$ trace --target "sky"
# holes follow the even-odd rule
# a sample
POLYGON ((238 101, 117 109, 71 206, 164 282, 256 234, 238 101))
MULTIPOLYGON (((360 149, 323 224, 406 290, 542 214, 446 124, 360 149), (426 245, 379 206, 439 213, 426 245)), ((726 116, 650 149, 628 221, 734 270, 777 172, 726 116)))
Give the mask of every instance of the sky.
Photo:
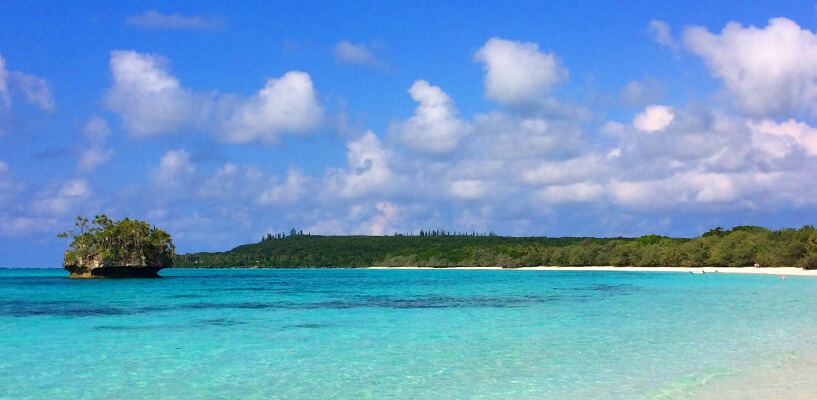
POLYGON ((648 233, 691 238, 717 226, 757 225, 778 229, 817 223, 817 3, 811 2, 752 1, 642 2, 440 1, 106 2, 0 2, 0 267, 60 267, 66 243, 55 234, 71 229, 77 216, 139 219, 170 232, 179 253, 228 250, 238 245, 260 241, 261 235, 298 229, 314 234, 391 235, 429 229, 520 236, 640 236, 648 233))

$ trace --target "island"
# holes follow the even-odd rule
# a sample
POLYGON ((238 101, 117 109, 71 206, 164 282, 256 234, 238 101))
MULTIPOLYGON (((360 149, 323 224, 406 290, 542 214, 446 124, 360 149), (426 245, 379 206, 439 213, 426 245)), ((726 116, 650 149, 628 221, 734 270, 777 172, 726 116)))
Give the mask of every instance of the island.
POLYGON ((175 248, 170 235, 166 232, 142 221, 126 218, 115 222, 104 215, 98 215, 91 222, 86 218, 78 217, 75 224, 78 231, 71 230, 57 235, 58 237, 72 240, 68 249, 64 253, 63 267, 70 273, 69 278, 159 278, 158 270, 172 267, 175 248))
POLYGON ((389 236, 329 236, 313 235, 293 228, 289 233, 282 232, 264 235, 258 243, 241 245, 228 251, 180 254, 175 256, 175 268, 388 268, 503 268, 507 269, 552 266, 568 267, 603 266, 651 268, 676 267, 698 268, 711 267, 719 268, 762 267, 794 267, 804 269, 817 269, 817 231, 811 224, 799 228, 769 229, 757 226, 737 226, 730 229, 714 228, 694 238, 672 238, 653 234, 636 237, 597 238, 593 237, 518 237, 500 236, 493 233, 455 232, 439 229, 400 233, 389 236))

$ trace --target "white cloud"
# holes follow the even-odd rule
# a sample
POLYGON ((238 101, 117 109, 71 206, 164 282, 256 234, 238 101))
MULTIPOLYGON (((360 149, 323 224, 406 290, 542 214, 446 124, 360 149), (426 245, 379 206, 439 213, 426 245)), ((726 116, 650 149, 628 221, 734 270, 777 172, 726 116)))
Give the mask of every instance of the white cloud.
POLYGON ((517 159, 531 157, 570 157, 586 144, 581 141, 582 133, 580 127, 573 121, 567 121, 559 119, 532 118, 501 112, 492 112, 488 114, 475 114, 473 123, 475 134, 472 141, 465 146, 466 151, 484 158, 498 159, 517 159))
MULTIPOLYGON (((24 208, 15 202, 18 196, 26 187, 25 182, 15 180, 11 175, 11 170, 6 162, 0 161, 0 237, 14 237, 43 232, 53 232, 56 225, 56 219, 51 216, 43 216, 35 217, 20 215, 25 213, 24 208)), ((76 182, 69 181, 62 187, 52 187, 44 191, 36 198, 25 202, 38 214, 49 214, 62 213, 74 204, 75 197, 85 198, 88 194, 77 188, 76 182)))
POLYGON ((281 134, 287 132, 304 132, 314 129, 320 125, 322 112, 310 76, 303 72, 292 71, 287 73, 279 79, 269 79, 264 87, 259 93, 244 101, 237 103, 225 119, 221 134, 225 141, 233 143, 247 143, 253 141, 272 143, 277 142, 281 134))
MULTIPOLYGON (((757 135, 770 135, 774 137, 791 139, 795 143, 803 148, 808 155, 817 155, 817 129, 811 127, 805 123, 790 119, 779 124, 771 120, 764 120, 757 122, 750 122, 748 124, 754 135, 755 140, 763 140, 757 135)), ((777 148, 777 149, 769 149, 774 153, 780 156, 787 154, 789 150, 777 148)), ((776 145, 766 141, 765 144, 774 146, 776 145)))
POLYGON ((642 206, 651 206, 659 208, 687 200, 676 193, 672 193, 661 186, 668 181, 622 181, 615 179, 609 184, 609 189, 615 200, 620 204, 633 207, 642 206))
POLYGON ((618 155, 613 159, 620 170, 619 175, 639 180, 656 179, 684 171, 704 168, 721 171, 732 171, 748 168, 758 161, 748 153, 752 151, 749 130, 741 120, 728 117, 722 113, 699 107, 691 107, 684 109, 670 109, 669 113, 655 112, 652 119, 646 110, 632 125, 617 125, 606 130, 619 141, 611 144, 618 155), (660 129, 661 134, 644 134, 646 129, 660 129), (670 123, 666 124, 670 114, 672 118, 670 123))
POLYGON ((125 23, 129 25, 150 29, 166 30, 181 29, 210 29, 218 27, 222 24, 218 18, 210 18, 198 16, 184 16, 177 13, 168 15, 159 12, 155 10, 150 10, 141 14, 125 17, 125 23))
POLYGON ((698 190, 695 196, 695 200, 702 203, 717 202, 726 202, 736 200, 740 194, 736 182, 733 181, 733 176, 721 173, 715 173, 701 174, 691 173, 688 179, 690 179, 689 186, 698 190))
POLYGON ((474 60, 483 63, 486 72, 484 84, 486 97, 495 100, 501 104, 515 106, 537 104, 553 84, 568 78, 568 71, 553 54, 539 51, 537 43, 512 41, 496 38, 492 38, 474 54, 474 60))
POLYGON ((746 27, 734 22, 729 22, 720 34, 713 34, 703 27, 689 27, 684 34, 684 45, 692 52, 702 57, 713 75, 723 80, 725 87, 735 98, 740 109, 754 116, 779 116, 802 110, 807 110, 817 114, 817 59, 817 36, 809 30, 800 28, 795 22, 785 18, 774 18, 769 21, 769 25, 762 29, 752 26, 746 27))
POLYGON ((25 183, 14 179, 11 174, 10 169, 7 163, 0 161, 0 206, 8 204, 20 192, 25 188, 25 183))
POLYGON ((45 111, 51 111, 54 107, 54 103, 49 84, 45 79, 16 71, 13 71, 11 76, 15 84, 22 92, 25 96, 28 103, 37 105, 41 109, 45 111))
POLYGON ((196 165, 190 159, 190 155, 184 150, 172 150, 165 153, 157 167, 152 169, 150 175, 151 183, 164 190, 176 190, 184 186, 188 178, 196 172, 196 165))
POLYGON ((32 208, 37 214, 58 215, 65 215, 70 212, 79 213, 77 208, 85 203, 90 197, 92 193, 92 189, 86 180, 82 179, 73 179, 51 187, 44 190, 30 203, 32 208))
POLYGON ((57 225, 57 219, 49 217, 38 217, 16 216, 11 216, 7 214, 0 213, 0 237, 18 237, 34 233, 49 232, 53 232, 57 225))
POLYGON ((122 116, 124 128, 133 136, 138 138, 185 130, 210 132, 223 141, 234 143, 244 143, 255 141, 275 144, 283 134, 306 132, 321 125, 322 112, 310 76, 304 72, 292 71, 277 79, 269 79, 264 88, 254 95, 246 98, 213 92, 206 94, 200 94, 181 87, 177 78, 169 74, 166 67, 167 61, 160 57, 128 51, 112 51, 111 56, 111 67, 114 77, 114 83, 105 97, 105 106, 122 116))
POLYGON ((94 146, 82 152, 77 162, 77 169, 81 172, 93 171, 100 166, 110 161, 113 157, 114 153, 113 149, 106 149, 94 146))
POLYGON ((641 113, 634 118, 633 125, 639 130, 650 133, 662 130, 668 126, 674 120, 674 113, 670 107, 657 105, 650 105, 641 113))
POLYGON ((306 193, 307 186, 310 180, 308 176, 299 171, 292 169, 288 171, 286 179, 282 182, 274 181, 267 186, 258 198, 258 203, 262 205, 285 206, 293 205, 300 200, 306 193))
POLYGON ((599 183, 583 182, 569 183, 571 184, 549 186, 543 189, 539 193, 539 198, 546 203, 579 203, 599 201, 606 192, 605 187, 599 183))
POLYGON ((592 153, 587 155, 560 161, 540 161, 536 167, 522 171, 523 182, 530 185, 548 185, 565 186, 577 182, 582 182, 593 179, 605 179, 607 175, 606 172, 611 172, 610 167, 615 163, 608 157, 603 157, 592 153))
POLYGON ((754 208, 762 199, 753 199, 753 195, 758 192, 764 192, 773 188, 776 180, 780 178, 780 174, 772 173, 719 173, 687 171, 672 176, 668 178, 648 181, 621 181, 615 180, 609 185, 609 189, 618 203, 624 206, 652 210, 668 209, 679 206, 697 208, 704 208, 712 204, 731 204, 732 208, 754 208))
POLYGON ((95 143, 102 142, 110 133, 110 129, 107 121, 97 116, 95 116, 88 120, 81 130, 82 134, 89 140, 95 143))
POLYGON ((147 137, 167 132, 174 132, 191 125, 198 116, 197 111, 200 107, 199 102, 190 91, 181 88, 179 81, 168 73, 166 69, 167 60, 162 57, 128 51, 111 51, 110 65, 115 83, 108 92, 104 100, 106 107, 122 116, 124 128, 137 138, 147 137))
POLYGON ((469 179, 470 180, 458 180, 451 182, 449 189, 449 194, 453 197, 458 199, 471 200, 482 198, 486 190, 486 186, 482 181, 469 179))
POLYGON ((336 44, 333 50, 334 57, 337 62, 372 67, 382 65, 383 61, 379 61, 372 51, 371 47, 364 44, 353 44, 347 41, 343 41, 336 44))
POLYGON ((468 134, 469 128, 468 124, 456 118, 458 112, 452 99, 438 87, 429 85, 425 80, 417 80, 409 90, 410 95, 419 104, 415 110, 414 116, 391 127, 392 133, 406 146, 416 151, 438 154, 449 152, 456 148, 461 138, 468 134))
POLYGON ((5 59, 0 54, 0 100, 2 100, 2 105, 6 107, 11 107, 11 99, 8 86, 9 73, 5 66, 5 59))
POLYGON ((678 49, 678 44, 672 36, 670 27, 667 22, 660 20, 650 20, 648 28, 648 33, 651 39, 663 46, 669 47, 674 50, 678 49))
POLYGON ((394 222, 397 218, 399 213, 399 207, 389 202, 379 202, 374 205, 377 212, 368 222, 367 225, 368 234, 378 236, 384 235, 384 233, 388 233, 389 224, 394 222))
MULTIPOLYGON (((772 119, 753 121, 712 110, 705 105, 671 107, 654 104, 661 84, 649 78, 630 82, 620 91, 621 98, 642 108, 632 119, 604 124, 605 137, 597 134, 597 118, 584 120, 573 115, 556 117, 519 108, 478 114, 469 119, 459 116, 454 100, 440 88, 418 79, 408 91, 417 104, 413 115, 390 126, 388 140, 381 141, 372 131, 347 140, 346 162, 312 176, 294 166, 270 177, 251 166, 227 162, 218 166, 195 165, 185 150, 167 152, 152 173, 150 191, 164 188, 175 195, 173 203, 159 200, 144 206, 145 211, 161 209, 164 215, 176 215, 180 206, 193 208, 215 220, 236 216, 233 229, 248 229, 256 241, 259 226, 297 227, 318 233, 388 234, 432 227, 494 229, 505 234, 510 227, 564 223, 560 218, 591 218, 594 213, 689 212, 713 213, 769 205, 807 204, 814 191, 807 172, 817 161, 812 152, 813 128, 794 120, 776 124, 772 119), (562 212, 583 217, 561 217, 562 212), (418 158, 419 153, 436 155, 418 158)), ((313 129, 315 119, 296 119, 288 126, 289 114, 322 115, 309 74, 293 72, 269 81, 263 90, 249 97, 189 90, 161 64, 163 60, 133 53, 146 63, 127 72, 135 83, 124 80, 113 87, 138 98, 178 99, 191 110, 178 125, 159 121, 157 132, 198 130, 230 142, 273 142, 288 132, 313 129), (283 107, 300 103, 311 112, 281 111, 283 107)), ((548 100, 548 89, 559 80, 552 79, 531 94, 515 93, 504 104, 541 103, 548 100)), ((534 58, 546 56, 534 44, 495 40, 534 58)), ((101 119, 83 129, 91 141, 96 131, 104 139, 110 130, 101 119)), ((486 63, 486 93, 492 68, 487 54, 494 50, 487 44, 481 51, 486 63)))
MULTIPOLYGON (((231 162, 227 162, 222 166, 218 168, 213 176, 200 186, 197 197, 205 199, 222 198, 226 199, 238 197, 235 191, 239 174, 239 168, 231 162)), ((246 187, 255 187, 257 182, 246 182, 246 187)))
POLYGON ((9 71, 6 67, 5 59, 0 54, 0 106, 7 108, 12 107, 12 91, 24 94, 27 103, 37 105, 42 111, 51 111, 54 107, 54 103, 49 83, 45 79, 18 71, 9 71))
POLYGON ((104 146, 106 138, 110 133, 110 129, 106 120, 96 116, 88 120, 81 130, 82 135, 90 142, 89 147, 82 151, 79 156, 77 162, 77 170, 80 172, 89 172, 110 161, 113 157, 115 153, 113 149, 107 148, 104 146))
POLYGON ((348 143, 347 158, 348 166, 345 170, 333 169, 328 170, 325 179, 325 197, 330 198, 336 197, 349 198, 357 198, 374 193, 381 193, 392 180, 393 176, 389 166, 389 151, 382 147, 376 135, 370 131, 357 140, 348 143))

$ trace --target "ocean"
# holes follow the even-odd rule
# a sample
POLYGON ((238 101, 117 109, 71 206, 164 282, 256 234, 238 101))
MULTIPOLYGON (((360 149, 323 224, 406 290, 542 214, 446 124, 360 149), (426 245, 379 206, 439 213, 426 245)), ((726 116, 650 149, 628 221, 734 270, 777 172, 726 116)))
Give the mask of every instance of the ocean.
POLYGON ((817 278, 729 274, 483 270, 226 269, 162 270, 163 279, 97 280, 69 280, 64 270, 0 270, 0 399, 612 399, 817 399, 817 334, 817 278))

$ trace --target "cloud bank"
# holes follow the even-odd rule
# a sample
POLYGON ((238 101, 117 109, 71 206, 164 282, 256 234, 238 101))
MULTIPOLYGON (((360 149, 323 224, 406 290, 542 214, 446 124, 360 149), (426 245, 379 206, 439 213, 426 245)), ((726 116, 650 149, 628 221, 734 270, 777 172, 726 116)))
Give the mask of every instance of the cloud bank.
POLYGON ((204 132, 212 134, 217 140, 233 143, 263 142, 273 144, 278 143, 283 135, 308 133, 321 125, 323 110, 317 99, 317 94, 308 73, 292 71, 277 79, 269 79, 264 87, 252 96, 244 97, 216 92, 200 93, 182 87, 178 79, 169 73, 167 60, 161 57, 129 51, 112 51, 110 65, 114 80, 104 99, 106 107, 120 116, 126 131, 134 137, 141 138, 176 132, 204 132))
POLYGON ((684 45, 688 50, 702 58, 713 75, 723 81, 725 89, 732 95, 738 108, 754 117, 772 117, 789 115, 797 111, 807 111, 817 116, 817 68, 817 35, 786 18, 772 18, 766 28, 746 27, 734 22, 729 22, 719 35, 711 33, 705 28, 696 26, 686 28, 683 38, 684 45))

